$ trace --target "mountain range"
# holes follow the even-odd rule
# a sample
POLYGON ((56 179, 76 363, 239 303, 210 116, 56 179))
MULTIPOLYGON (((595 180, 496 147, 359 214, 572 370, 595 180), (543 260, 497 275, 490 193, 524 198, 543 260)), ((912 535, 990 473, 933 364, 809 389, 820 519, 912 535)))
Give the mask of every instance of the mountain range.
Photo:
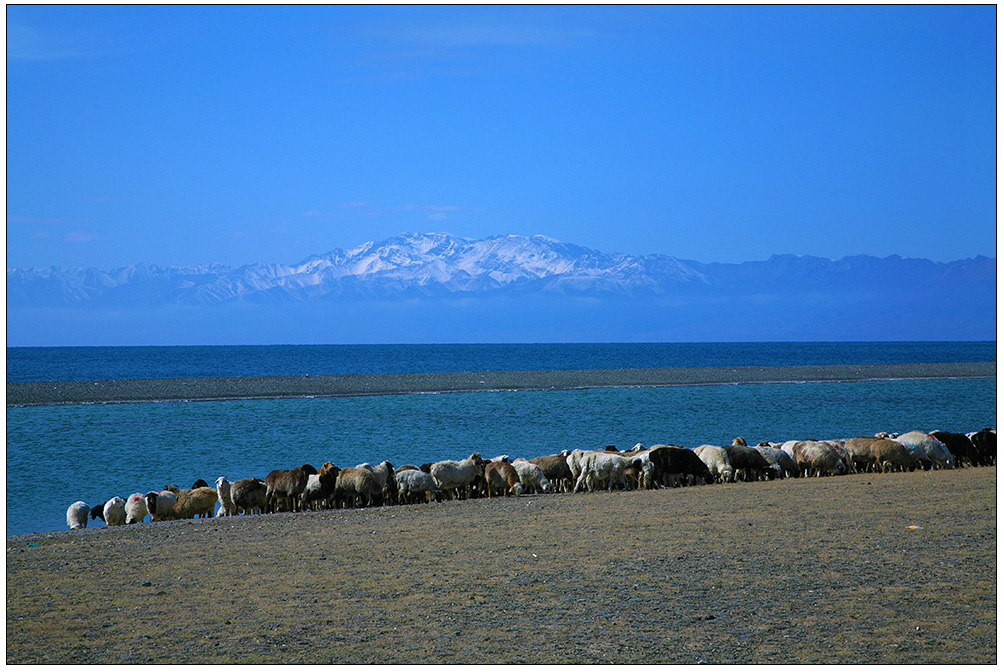
POLYGON ((423 297, 517 295, 631 296, 638 297, 672 294, 724 294, 795 293, 820 290, 834 291, 945 290, 990 287, 995 283, 995 262, 985 257, 944 263, 894 256, 879 258, 863 255, 834 260, 810 256, 776 255, 765 261, 734 264, 687 261, 663 254, 637 256, 603 252, 538 236, 501 236, 475 240, 443 233, 407 234, 379 242, 368 242, 349 251, 338 249, 291 264, 259 263, 235 267, 218 264, 182 267, 140 263, 118 269, 74 268, 7 269, 8 306, 105 305, 115 306, 176 304, 207 305, 237 301, 261 303, 308 302, 337 299, 410 299, 423 297))
POLYGON ((68 320, 93 329, 98 314, 130 324, 128 316, 157 321, 167 330, 180 328, 177 315, 203 315, 192 321, 192 329, 228 330, 228 315, 242 315, 247 338, 297 342, 297 337, 320 339, 306 342, 366 342, 367 331, 344 332, 346 315, 370 321, 390 343, 418 340, 634 340, 638 339, 697 340, 922 340, 991 339, 995 337, 996 261, 982 256, 950 262, 860 255, 834 260, 811 256, 783 255, 742 263, 702 263, 662 254, 634 255, 604 252, 542 236, 506 235, 473 240, 444 233, 414 233, 312 256, 294 264, 262 263, 243 265, 158 266, 142 263, 110 270, 91 268, 7 269, 8 338, 12 314, 23 321, 13 332, 57 329, 68 320), (288 319, 290 333, 264 335, 260 320, 288 319), (472 319, 481 327, 465 334, 457 329, 472 319), (415 324, 426 324, 426 333, 415 332, 415 324), (451 326, 431 327, 440 318, 451 326), (630 321, 647 325, 632 327, 620 323, 630 321), (529 313, 543 311, 537 323, 529 313), (554 321, 566 320, 565 333, 554 321), (394 313, 393 304, 410 306, 394 313), (874 321, 867 329, 858 320, 874 321))

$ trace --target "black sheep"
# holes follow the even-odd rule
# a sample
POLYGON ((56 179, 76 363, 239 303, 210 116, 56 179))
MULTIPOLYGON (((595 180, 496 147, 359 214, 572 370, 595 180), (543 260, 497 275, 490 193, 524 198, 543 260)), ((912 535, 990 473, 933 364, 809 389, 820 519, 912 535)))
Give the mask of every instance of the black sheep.
POLYGON ((648 454, 655 469, 655 480, 662 482, 666 477, 676 475, 687 476, 691 475, 709 484, 714 483, 714 478, 707 466, 692 450, 674 446, 659 446, 652 449, 648 454))
POLYGON ((979 455, 979 464, 982 466, 992 466, 996 461, 996 432, 990 428, 986 428, 972 435, 971 439, 974 447, 979 455))
POLYGON ((102 519, 100 520, 104 521, 104 512, 103 510, 106 502, 103 502, 91 508, 90 512, 90 516, 91 520, 102 519))
POLYGON ((943 443, 952 455, 955 460, 956 466, 962 466, 965 464, 976 466, 979 462, 979 453, 978 453, 969 437, 965 434, 949 432, 938 431, 930 433, 932 436, 943 443))
POLYGON ((774 472, 770 467, 770 465, 759 451, 744 445, 723 446, 727 454, 738 479, 741 473, 745 476, 743 480, 760 480, 763 476, 769 479, 774 476, 774 472))

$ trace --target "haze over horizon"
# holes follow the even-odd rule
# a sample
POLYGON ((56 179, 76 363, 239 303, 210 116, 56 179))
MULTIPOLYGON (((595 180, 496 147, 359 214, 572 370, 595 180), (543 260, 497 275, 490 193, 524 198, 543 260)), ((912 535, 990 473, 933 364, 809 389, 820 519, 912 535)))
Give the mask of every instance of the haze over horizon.
POLYGON ((74 344, 139 344, 674 341, 797 340, 986 340, 994 337, 996 263, 985 256, 946 263, 899 257, 853 256, 834 261, 812 256, 779 255, 762 262, 704 264, 658 254, 635 256, 610 253, 546 237, 512 235, 475 239, 433 233, 406 235, 311 256, 293 265, 262 263, 236 267, 219 264, 182 267, 141 264, 115 269, 24 269, 7 271, 8 340, 15 345, 74 344))
POLYGON ((945 261, 996 255, 995 6, 707 6, 699 7, 542 6, 19 6, 7 7, 7 268, 49 267, 118 268, 141 262, 160 265, 283 263, 412 231, 445 230, 474 240, 497 234, 542 235, 599 250, 635 255, 658 253, 708 263, 742 263, 786 253, 836 259, 854 255, 897 256, 945 261))

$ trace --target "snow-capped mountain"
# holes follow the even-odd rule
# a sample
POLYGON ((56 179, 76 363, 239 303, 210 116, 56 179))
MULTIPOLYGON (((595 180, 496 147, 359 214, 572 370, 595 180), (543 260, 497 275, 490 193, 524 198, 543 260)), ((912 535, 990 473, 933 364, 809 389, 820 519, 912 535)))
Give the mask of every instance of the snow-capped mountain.
POLYGON ((525 294, 595 296, 612 295, 640 296, 674 294, 785 292, 841 288, 875 291, 894 288, 952 287, 959 284, 995 282, 994 261, 983 257, 944 264, 921 259, 849 257, 836 261, 810 256, 779 255, 763 262, 703 264, 660 254, 637 256, 603 252, 541 236, 507 235, 473 240, 444 233, 411 233, 378 242, 368 242, 348 251, 338 249, 291 264, 259 263, 237 267, 214 264, 190 267, 161 267, 143 263, 111 270, 73 268, 13 269, 7 270, 8 304, 25 306, 64 305, 199 305, 233 302, 273 303, 362 298, 378 299, 525 294))
POLYGON ((389 342, 667 340, 987 340, 996 337, 996 262, 983 256, 946 263, 898 257, 853 256, 838 260, 786 254, 739 264, 694 262, 662 254, 636 256, 599 251, 539 236, 508 235, 474 240, 443 233, 407 234, 347 250, 337 249, 292 264, 258 263, 237 267, 215 264, 187 267, 161 267, 143 263, 112 270, 73 268, 7 269, 7 342, 17 344, 389 342))
POLYGON ((233 301, 273 302, 344 298, 384 298, 529 292, 558 293, 615 293, 660 292, 670 285, 709 282, 705 275, 686 263, 664 255, 637 257, 621 254, 609 254, 539 236, 501 236, 475 240, 443 233, 407 234, 379 242, 368 242, 351 250, 336 249, 291 265, 260 263, 233 268, 217 264, 193 267, 161 267, 145 264, 110 270, 72 268, 8 269, 8 301, 20 304, 70 304, 120 302, 202 304, 233 301))

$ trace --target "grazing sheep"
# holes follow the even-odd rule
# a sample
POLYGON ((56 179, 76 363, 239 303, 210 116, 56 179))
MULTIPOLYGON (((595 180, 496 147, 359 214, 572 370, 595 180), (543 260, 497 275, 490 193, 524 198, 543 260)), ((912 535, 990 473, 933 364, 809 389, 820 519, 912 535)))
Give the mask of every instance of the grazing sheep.
POLYGON ((90 511, 90 507, 83 501, 78 500, 69 506, 66 512, 66 518, 67 524, 70 529, 83 529, 87 527, 88 515, 90 511))
POLYGON ((650 458, 651 448, 645 448, 641 443, 637 443, 632 450, 620 453, 622 457, 634 459, 625 469, 625 476, 633 489, 655 489, 662 487, 657 478, 657 470, 650 458))
POLYGON ((894 440, 910 447, 910 444, 916 446, 916 450, 910 449, 915 454, 919 451, 930 461, 932 468, 951 468, 954 464, 953 456, 945 445, 936 438, 924 432, 915 430, 898 436, 894 440))
POLYGON ((332 507, 337 478, 340 469, 327 460, 318 473, 309 476, 302 498, 303 508, 313 508, 312 506, 328 508, 332 507))
POLYGON ((200 478, 195 481, 191 488, 192 490, 202 487, 209 487, 209 484, 205 480, 200 478))
POLYGON ((566 455, 565 459, 574 483, 578 483, 582 473, 582 463, 586 455, 597 452, 605 452, 603 451, 587 451, 580 449, 575 449, 566 455))
POLYGON ((902 444, 890 439, 877 438, 869 447, 873 457, 874 462, 881 472, 906 470, 912 471, 921 465, 916 456, 909 451, 907 447, 902 444))
MULTIPOLYGON (((580 472, 572 491, 577 493, 581 488, 588 487, 592 491, 606 483, 608 491, 612 491, 616 484, 623 490, 627 489, 626 479, 624 474, 625 468, 633 462, 640 463, 636 458, 627 459, 611 451, 599 451, 595 452, 583 452, 577 461, 580 472)), ((575 451, 569 455, 569 461, 575 455, 575 451)))
POLYGON ((831 447, 835 452, 844 465, 844 473, 856 473, 852 460, 849 453, 844 446, 844 440, 826 440, 821 442, 831 447))
POLYGON ((208 487, 199 487, 184 493, 178 497, 177 501, 168 517, 174 519, 190 519, 198 517, 212 517, 218 500, 218 494, 216 490, 208 487))
POLYGON ((511 494, 518 496, 522 494, 523 490, 520 480, 519 475, 516 470, 510 463, 502 461, 493 461, 485 464, 485 478, 487 485, 487 494, 490 499, 492 495, 493 488, 497 487, 502 489, 505 497, 511 494))
POLYGON ((396 481, 398 489, 398 503, 417 503, 421 501, 428 503, 433 501, 437 488, 435 480, 432 476, 417 469, 407 469, 396 473, 396 481))
POLYGON ((556 455, 541 456, 530 459, 529 462, 539 467, 551 483, 553 491, 570 491, 574 483, 574 478, 566 460, 568 454, 567 451, 563 451, 556 455))
POLYGON ((287 511, 300 511, 300 498, 306 486, 309 475, 319 473, 311 464, 304 464, 294 470, 274 470, 267 475, 266 479, 268 508, 270 512, 287 511))
POLYGON ((828 476, 846 473, 847 469, 837 452, 829 445, 822 442, 809 440, 796 442, 793 448, 795 462, 804 476, 828 476))
POLYGON ((516 470, 519 476, 521 484, 525 493, 546 493, 551 492, 552 488, 551 483, 539 466, 524 459, 519 459, 511 463, 516 470))
POLYGON ((264 481, 258 478, 246 478, 231 483, 230 491, 236 514, 262 514, 267 512, 267 487, 264 481))
POLYGON ((484 461, 479 452, 474 452, 467 459, 459 461, 449 460, 440 461, 430 465, 429 472, 435 480, 439 492, 450 492, 462 498, 468 494, 468 489, 473 496, 476 487, 483 478, 483 469, 484 461))
POLYGON ((106 502, 102 502, 90 508, 90 516, 91 520, 95 520, 100 519, 104 522, 104 506, 106 502))
POLYGON ((738 437, 731 446, 723 447, 728 456, 736 480, 752 481, 769 479, 774 475, 767 460, 756 450, 745 445, 745 442, 737 443, 743 437, 738 437))
POLYGON ((718 482, 725 483, 734 481, 734 470, 729 459, 728 454, 725 449, 719 446, 704 444, 693 449, 694 452, 705 464, 718 482))
POLYGON ((373 473, 367 469, 353 468, 346 468, 339 471, 337 475, 334 496, 336 506, 340 508, 368 506, 382 496, 382 488, 373 473))
POLYGON ((872 444, 879 440, 875 437, 861 436, 845 440, 843 445, 851 460, 854 470, 859 473, 865 473, 871 471, 881 471, 881 466, 877 461, 876 456, 871 449, 872 444))
POLYGON ((217 512, 216 517, 236 515, 236 509, 232 499, 231 488, 232 485, 226 477, 221 476, 216 479, 216 489, 218 494, 218 498, 220 506, 217 512))
POLYGON ((378 504, 388 503, 392 504, 395 503, 397 492, 396 484, 394 480, 395 474, 394 467, 390 462, 386 460, 374 467, 367 463, 360 464, 355 468, 364 468, 368 469, 373 473, 381 487, 383 501, 378 504))
POLYGON ((125 505, 126 518, 125 521, 127 525, 143 522, 148 512, 145 496, 141 493, 133 493, 128 498, 125 505))
POLYGON ((173 508, 177 502, 177 496, 172 492, 168 490, 163 490, 158 492, 148 492, 146 495, 147 508, 153 522, 170 519, 173 508))
POLYGON ((106 502, 103 508, 103 518, 108 526, 114 526, 125 525, 126 514, 125 507, 126 501, 122 498, 116 496, 106 502))
POLYGON ((792 456, 777 446, 773 446, 766 442, 763 442, 755 448, 767 461, 776 472, 778 477, 783 478, 799 477, 800 473, 797 464, 792 456))
POLYGON ((876 434, 877 438, 892 440, 904 446, 907 451, 913 458, 915 462, 914 466, 908 468, 911 471, 916 468, 921 468, 925 470, 929 470, 933 467, 933 463, 921 446, 912 441, 908 441, 904 442, 899 440, 900 435, 896 433, 880 432, 876 434))
POLYGON ((993 428, 985 428, 979 431, 967 434, 971 441, 978 456, 978 464, 981 466, 990 466, 996 463, 996 430, 993 428))
POLYGON ((395 469, 395 474, 398 474, 404 471, 411 470, 416 470, 421 471, 420 467, 413 465, 409 464, 405 464, 395 469))
POLYGON ((952 455, 954 459, 954 463, 956 467, 962 467, 967 464, 976 467, 979 463, 979 455, 969 436, 965 434, 939 431, 933 431, 929 434, 943 443, 952 455))
POLYGON ((648 455, 655 468, 655 478, 664 484, 669 484, 670 480, 686 483, 689 477, 693 477, 696 482, 702 481, 707 484, 715 483, 715 477, 706 464, 694 451, 683 448, 680 446, 658 445, 652 447, 648 455))

